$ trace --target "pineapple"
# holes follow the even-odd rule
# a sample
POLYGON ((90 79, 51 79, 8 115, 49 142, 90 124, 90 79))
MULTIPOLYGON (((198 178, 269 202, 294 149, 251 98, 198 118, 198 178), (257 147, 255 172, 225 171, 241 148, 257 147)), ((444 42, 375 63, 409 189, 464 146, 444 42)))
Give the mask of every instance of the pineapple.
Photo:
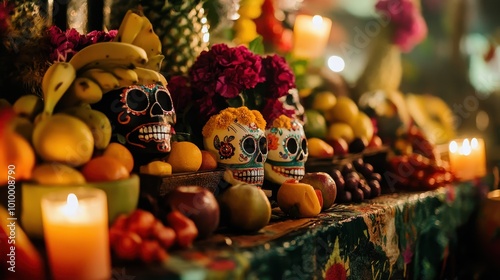
POLYGON ((208 25, 205 11, 203 7, 205 0, 185 0, 169 1, 153 0, 147 1, 135 0, 133 1, 114 1, 111 10, 111 28, 117 28, 127 10, 131 9, 141 11, 152 23, 156 33, 162 42, 162 51, 165 57, 161 70, 167 78, 176 75, 186 75, 188 70, 202 51, 208 48, 209 40, 208 25))

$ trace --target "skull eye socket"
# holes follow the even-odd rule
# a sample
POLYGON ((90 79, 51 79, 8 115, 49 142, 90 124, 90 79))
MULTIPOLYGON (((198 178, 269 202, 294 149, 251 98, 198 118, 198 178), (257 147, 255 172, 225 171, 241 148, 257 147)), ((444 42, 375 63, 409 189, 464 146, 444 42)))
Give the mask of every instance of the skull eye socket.
POLYGON ((266 154, 268 153, 267 142, 267 138, 265 137, 260 137, 259 142, 259 148, 261 152, 261 153, 266 154))
POLYGON ((306 138, 302 139, 301 143, 301 147, 305 154, 308 154, 308 144, 306 139, 304 139, 306 138))
POLYGON ((256 149, 256 143, 255 139, 251 136, 248 136, 243 139, 242 146, 243 151, 248 154, 252 154, 255 153, 256 149))
POLYGON ((285 145, 288 151, 292 154, 293 154, 297 153, 298 149, 298 143, 296 139, 292 137, 286 140, 286 144, 285 145))
POLYGON ((148 96, 144 91, 137 89, 131 89, 131 90, 127 92, 126 99, 126 103, 128 107, 132 112, 133 114, 138 115, 146 110, 149 106, 149 100, 148 96))
POLYGON ((173 106, 170 94, 165 90, 158 90, 156 93, 156 99, 161 108, 165 111, 171 111, 173 110, 173 106))

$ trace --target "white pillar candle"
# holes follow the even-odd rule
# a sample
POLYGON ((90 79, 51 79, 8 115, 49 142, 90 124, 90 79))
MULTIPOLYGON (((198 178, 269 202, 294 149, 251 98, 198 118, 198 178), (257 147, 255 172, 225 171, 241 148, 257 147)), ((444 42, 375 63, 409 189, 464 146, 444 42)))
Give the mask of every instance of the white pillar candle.
POLYGON ((330 19, 322 17, 318 15, 313 16, 307 15, 298 15, 295 20, 293 33, 294 39, 293 50, 293 54, 296 58, 303 59, 311 59, 320 57, 322 55, 327 44, 330 33, 332 22, 330 19))

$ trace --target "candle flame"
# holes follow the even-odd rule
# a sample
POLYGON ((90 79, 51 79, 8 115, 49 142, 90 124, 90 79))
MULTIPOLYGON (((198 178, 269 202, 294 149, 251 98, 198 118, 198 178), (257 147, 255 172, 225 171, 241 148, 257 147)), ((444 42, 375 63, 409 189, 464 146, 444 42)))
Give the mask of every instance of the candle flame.
POLYGON ((449 151, 453 153, 456 153, 458 150, 458 145, 456 141, 451 141, 449 145, 449 151))
POLYGON ((315 17, 314 15, 312 19, 313 25, 314 27, 321 28, 321 27, 323 24, 323 18, 321 16, 317 15, 315 15, 315 17))
POLYGON ((479 145, 478 140, 476 138, 472 138, 471 143, 472 150, 473 149, 475 150, 478 149, 479 145))
POLYGON ((471 153, 471 147, 468 139, 464 139, 463 142, 462 146, 460 147, 459 152, 462 155, 470 155, 471 153))
POLYGON ((64 213, 68 216, 72 216, 75 215, 79 205, 78 200, 78 199, 74 193, 70 193, 67 197, 67 202, 63 209, 64 213))

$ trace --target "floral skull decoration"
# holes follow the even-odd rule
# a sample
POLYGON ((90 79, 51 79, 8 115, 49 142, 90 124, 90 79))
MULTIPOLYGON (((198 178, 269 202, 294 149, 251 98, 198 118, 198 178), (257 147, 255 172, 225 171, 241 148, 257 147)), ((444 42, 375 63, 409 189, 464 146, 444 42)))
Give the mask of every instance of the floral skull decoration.
POLYGON ((264 179, 264 163, 267 157, 267 140, 265 136, 265 121, 259 111, 254 110, 250 110, 246 107, 240 107, 236 108, 228 108, 223 110, 218 114, 211 117, 204 126, 202 131, 204 142, 204 148, 216 155, 219 166, 226 169, 224 176, 224 180, 233 185, 240 183, 244 183, 262 186, 264 179))
POLYGON ((171 137, 174 132, 173 127, 176 121, 176 115, 173 105, 170 93, 167 88, 161 85, 153 84, 151 85, 131 86, 108 92, 103 96, 102 100, 97 103, 92 105, 92 107, 106 114, 112 124, 113 130, 113 134, 119 142, 124 142, 125 145, 139 161, 148 162, 153 159, 165 156, 171 149, 171 137))
POLYGON ((268 141, 269 154, 264 166, 265 172, 265 179, 277 184, 281 184, 290 179, 301 180, 305 173, 305 163, 308 157, 308 146, 306 137, 302 126, 298 120, 290 118, 282 114, 279 118, 275 119, 272 125, 266 129, 266 137, 268 141))

